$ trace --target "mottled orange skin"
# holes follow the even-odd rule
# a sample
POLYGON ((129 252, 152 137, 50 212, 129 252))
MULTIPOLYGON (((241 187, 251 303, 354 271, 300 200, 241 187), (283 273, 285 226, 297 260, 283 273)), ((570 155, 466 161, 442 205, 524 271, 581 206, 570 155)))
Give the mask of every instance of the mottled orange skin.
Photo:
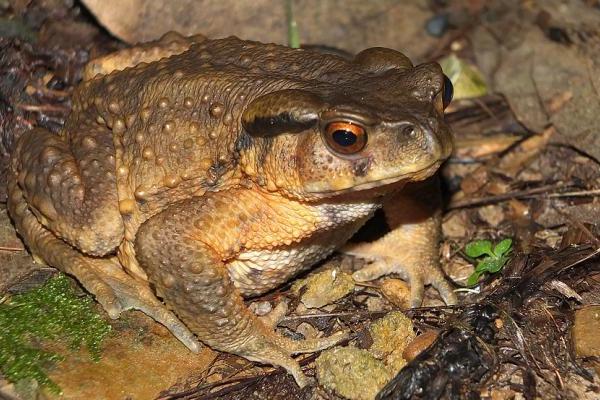
POLYGON ((367 258, 374 263, 354 275, 357 280, 366 280, 391 272, 399 273, 413 284, 413 305, 421 304, 423 284, 434 284, 449 304, 457 300, 440 272, 437 254, 439 206, 430 196, 418 201, 415 193, 400 191, 406 183, 429 178, 451 151, 451 137, 440 106, 443 77, 437 64, 412 65, 404 55, 389 49, 370 48, 349 61, 335 56, 230 38, 218 40, 170 35, 158 43, 117 53, 90 65, 87 80, 74 92, 72 112, 59 136, 41 129, 22 136, 12 157, 8 207, 17 228, 34 257, 75 276, 115 319, 125 309, 138 308, 166 326, 193 351, 198 350, 197 338, 216 349, 241 355, 251 360, 283 366, 304 386, 306 379, 291 354, 318 350, 333 345, 346 335, 342 332, 325 339, 294 341, 277 335, 273 330, 276 318, 259 319, 248 310, 242 298, 271 290, 338 249, 383 204, 392 231, 379 242, 345 247, 344 251, 367 258), (367 145, 354 155, 340 154, 324 132, 328 123, 339 121, 360 125, 368 135, 367 145))

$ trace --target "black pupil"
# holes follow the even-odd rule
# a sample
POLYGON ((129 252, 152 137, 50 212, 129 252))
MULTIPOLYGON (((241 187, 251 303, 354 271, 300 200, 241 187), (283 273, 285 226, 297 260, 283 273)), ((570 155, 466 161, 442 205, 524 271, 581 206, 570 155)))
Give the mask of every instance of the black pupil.
POLYGON ((357 140, 357 136, 352 132, 348 130, 344 130, 340 129, 333 132, 332 137, 335 142, 340 145, 345 147, 354 145, 355 144, 357 140))
POLYGON ((450 103, 453 97, 453 85, 450 79, 445 75, 444 76, 444 83, 443 102, 444 108, 448 106, 450 103))

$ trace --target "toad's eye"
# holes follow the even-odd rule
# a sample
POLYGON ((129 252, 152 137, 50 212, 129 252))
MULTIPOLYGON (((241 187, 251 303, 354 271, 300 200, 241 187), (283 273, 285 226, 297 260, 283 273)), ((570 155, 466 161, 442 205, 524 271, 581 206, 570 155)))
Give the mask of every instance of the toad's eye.
POLYGON ((353 154, 362 150, 365 146, 367 142, 367 134, 364 128, 351 122, 330 122, 325 128, 324 136, 330 148, 334 151, 341 154, 353 154))
POLYGON ((445 75, 444 76, 444 85, 442 97, 443 105, 443 107, 445 110, 452 100, 453 96, 453 85, 450 79, 445 75))

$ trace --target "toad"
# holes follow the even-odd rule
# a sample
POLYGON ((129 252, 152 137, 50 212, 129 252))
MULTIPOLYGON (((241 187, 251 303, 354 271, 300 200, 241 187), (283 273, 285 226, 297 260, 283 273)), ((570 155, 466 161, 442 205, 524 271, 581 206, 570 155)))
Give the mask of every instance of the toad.
POLYGON ((277 307, 272 314, 259 318, 246 307, 244 299, 270 291, 339 249, 370 262, 353 276, 361 282, 394 272, 411 283, 411 305, 420 305, 426 283, 435 286, 448 304, 457 300, 440 269, 437 247, 440 216, 435 184, 430 178, 451 152, 451 133, 442 116, 453 89, 437 63, 414 65, 404 54, 387 48, 369 48, 349 60, 333 55, 241 40, 234 37, 216 40, 169 35, 160 42, 120 52, 88 67, 89 78, 74 91, 72 111, 59 135, 38 128, 21 136, 11 157, 8 208, 17 229, 35 258, 75 277, 114 319, 126 309, 139 309, 165 326, 192 351, 199 350, 199 343, 255 361, 284 367, 302 387, 307 381, 293 354, 316 351, 334 345, 348 335, 342 331, 325 338, 298 341, 279 335, 274 329, 286 307, 277 307), (344 246, 347 240, 382 206, 391 231, 376 242, 344 246))

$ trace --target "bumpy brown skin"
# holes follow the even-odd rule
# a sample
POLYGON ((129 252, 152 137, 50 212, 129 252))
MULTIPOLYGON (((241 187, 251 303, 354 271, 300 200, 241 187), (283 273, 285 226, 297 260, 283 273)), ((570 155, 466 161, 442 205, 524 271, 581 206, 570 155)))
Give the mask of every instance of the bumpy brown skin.
MULTIPOLYGON (((420 305, 424 283, 435 285, 449 304, 457 301, 439 270, 437 254, 439 207, 430 197, 418 200, 418 193, 399 191, 408 182, 424 180, 433 174, 451 150, 451 135, 443 119, 441 96, 443 77, 436 63, 414 67, 402 53, 380 48, 368 49, 349 61, 333 56, 230 38, 219 40, 170 36, 153 47, 145 46, 140 54, 130 49, 105 60, 118 68, 131 67, 85 81, 74 94, 73 111, 59 137, 40 129, 21 137, 11 162, 9 210, 22 237, 35 257, 73 275, 94 295, 112 317, 129 308, 140 309, 165 325, 192 350, 198 350, 197 338, 216 349, 241 355, 251 360, 283 366, 304 386, 306 379, 291 354, 318 350, 336 344, 346 333, 311 341, 293 341, 277 335, 273 329, 277 321, 256 318, 246 307, 242 298, 265 293, 339 248, 383 204, 393 230, 379 242, 344 248, 347 252, 369 258, 373 263, 354 277, 362 281, 395 271, 410 280, 413 288, 412 305, 420 305), (341 154, 327 132, 328 123, 341 121, 362 127, 367 133, 367 146, 349 155, 341 154), (163 306, 150 288, 150 282, 168 307, 163 306)), ((87 73, 105 73, 102 63, 95 63, 87 73)))

